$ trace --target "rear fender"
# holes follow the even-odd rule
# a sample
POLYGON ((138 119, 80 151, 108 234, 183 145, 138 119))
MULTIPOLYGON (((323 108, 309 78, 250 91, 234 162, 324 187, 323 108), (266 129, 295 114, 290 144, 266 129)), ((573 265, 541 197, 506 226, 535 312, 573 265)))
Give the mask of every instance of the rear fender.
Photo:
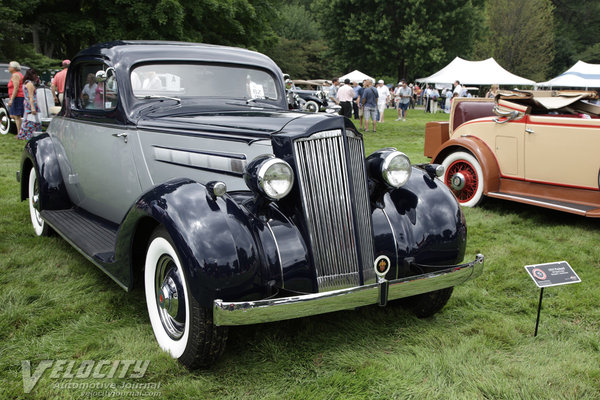
POLYGON ((44 133, 28 141, 22 154, 21 165, 21 202, 28 198, 28 178, 30 169, 34 167, 38 174, 38 180, 40 191, 40 208, 47 210, 57 210, 70 208, 72 204, 68 195, 66 188, 59 166, 58 160, 52 140, 48 134, 44 133))

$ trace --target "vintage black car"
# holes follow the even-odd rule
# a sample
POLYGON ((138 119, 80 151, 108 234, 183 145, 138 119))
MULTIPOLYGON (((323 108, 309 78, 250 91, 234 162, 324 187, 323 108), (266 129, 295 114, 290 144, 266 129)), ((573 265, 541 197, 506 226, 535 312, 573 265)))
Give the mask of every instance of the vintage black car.
POLYGON ((191 43, 120 41, 96 45, 79 53, 72 62, 67 76, 65 105, 44 134, 34 137, 25 147, 20 174, 21 200, 28 200, 34 232, 41 237, 55 231, 126 290, 143 285, 151 324, 159 345, 188 367, 208 366, 223 352, 228 327, 294 318, 375 304, 383 306, 400 299, 421 317, 440 311, 450 297, 453 287, 477 276, 483 268, 483 255, 466 264, 458 265, 464 258, 467 231, 463 214, 452 192, 435 177, 441 174, 441 166, 411 166, 407 156, 391 147, 377 151, 365 160, 362 136, 349 120, 337 115, 288 112, 282 72, 268 57, 248 50, 191 43))
POLYGON ((325 90, 320 82, 300 80, 293 80, 291 89, 290 90, 293 94, 297 95, 299 99, 299 109, 309 112, 335 112, 334 108, 335 104, 329 104, 327 91, 325 90), (333 110, 328 111, 328 107, 333 110))

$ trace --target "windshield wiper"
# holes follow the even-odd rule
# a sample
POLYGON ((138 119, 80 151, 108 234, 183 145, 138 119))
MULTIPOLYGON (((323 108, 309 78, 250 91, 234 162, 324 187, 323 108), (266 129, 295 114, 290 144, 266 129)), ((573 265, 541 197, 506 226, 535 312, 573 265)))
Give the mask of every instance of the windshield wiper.
POLYGON ((272 98, 267 96, 263 97, 252 98, 246 99, 246 103, 248 104, 252 102, 255 102, 259 100, 277 100, 276 98, 272 98))
POLYGON ((148 96, 144 96, 143 99, 164 99, 173 100, 177 102, 179 104, 181 104, 181 99, 174 97, 158 95, 146 95, 148 96))

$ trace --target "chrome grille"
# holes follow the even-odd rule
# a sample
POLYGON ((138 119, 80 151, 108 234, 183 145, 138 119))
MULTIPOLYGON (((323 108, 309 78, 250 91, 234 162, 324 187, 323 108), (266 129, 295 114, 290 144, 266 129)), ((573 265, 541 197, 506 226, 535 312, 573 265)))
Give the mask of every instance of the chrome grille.
POLYGON ((348 130, 348 147, 351 154, 347 155, 341 130, 319 132, 307 138, 297 140, 294 145, 300 189, 316 268, 319 291, 327 291, 360 285, 359 270, 362 264, 365 283, 375 282, 373 263, 374 256, 371 217, 367 187, 363 145, 361 140, 348 130))

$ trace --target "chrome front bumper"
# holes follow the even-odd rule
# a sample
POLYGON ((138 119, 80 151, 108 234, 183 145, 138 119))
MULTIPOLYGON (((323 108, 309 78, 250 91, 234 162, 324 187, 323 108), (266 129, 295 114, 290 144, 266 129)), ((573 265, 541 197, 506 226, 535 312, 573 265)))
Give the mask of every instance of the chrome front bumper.
POLYGON ((384 279, 374 284, 326 292, 255 301, 239 302, 229 302, 218 299, 213 302, 213 320, 215 324, 220 326, 245 325, 262 323, 297 318, 354 308, 361 306, 376 304, 386 305, 387 300, 394 300, 455 286, 463 283, 480 275, 483 271, 484 255, 478 254, 475 260, 468 263, 450 267, 433 272, 390 281, 384 279))

